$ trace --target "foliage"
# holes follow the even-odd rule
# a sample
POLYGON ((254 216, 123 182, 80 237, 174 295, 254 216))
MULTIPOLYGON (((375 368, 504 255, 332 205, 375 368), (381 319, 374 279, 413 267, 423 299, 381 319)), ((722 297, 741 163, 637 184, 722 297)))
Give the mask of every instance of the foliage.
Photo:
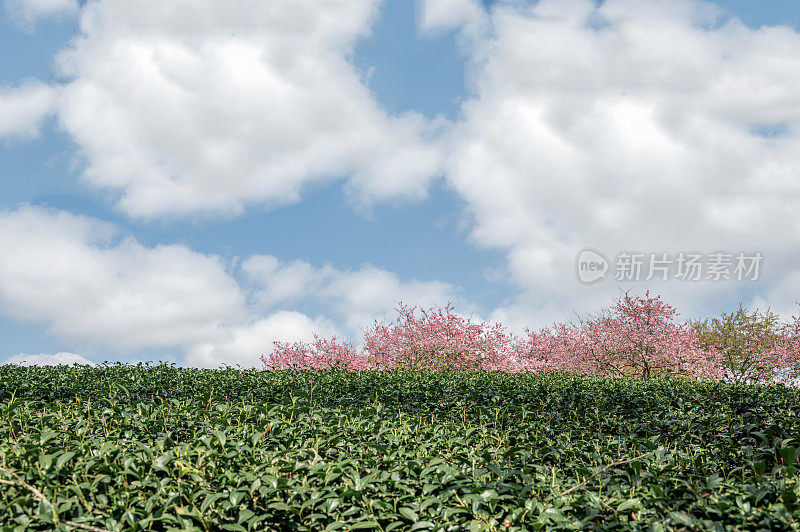
POLYGON ((0 530, 75 530, 74 524, 108 530, 597 530, 628 529, 791 530, 800 519, 797 445, 800 440, 800 391, 792 388, 666 379, 613 379, 551 373, 416 371, 253 371, 117 365, 96 367, 36 367, 0 366, 0 530), (45 496, 50 506, 24 485, 45 496))
POLYGON ((749 312, 740 304, 735 312, 723 313, 719 316, 693 322, 692 326, 696 332, 704 349, 710 352, 716 351, 721 354, 720 364, 728 379, 739 382, 771 382, 775 380, 797 378, 797 365, 800 354, 798 347, 800 317, 795 318, 792 325, 782 323, 779 316, 770 311, 762 312, 755 310, 749 312))

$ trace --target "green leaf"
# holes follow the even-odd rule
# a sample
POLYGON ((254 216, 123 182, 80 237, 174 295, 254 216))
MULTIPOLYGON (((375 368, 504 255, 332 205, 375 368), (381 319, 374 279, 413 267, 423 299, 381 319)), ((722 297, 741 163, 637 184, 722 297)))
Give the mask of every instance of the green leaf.
POLYGON ((206 496, 202 503, 200 507, 201 512, 205 512, 210 506, 212 504, 217 500, 226 498, 226 495, 221 493, 211 493, 206 496))
POLYGON ((496 490, 490 489, 483 491, 480 496, 485 501, 492 500, 496 500, 500 497, 496 490))
POLYGON ((56 461, 56 469, 59 470, 70 460, 77 454, 73 451, 65 452, 58 457, 56 461))
POLYGON ((634 508, 639 507, 641 503, 639 499, 635 498, 631 498, 633 499, 628 499, 622 502, 617 508, 618 511, 625 511, 634 508))
POLYGON ((406 507, 403 507, 398 510, 399 513, 407 519, 414 523, 419 520, 417 513, 411 509, 406 507))
MULTIPOLYGON (((239 524, 228 523, 230 524, 225 524, 221 526, 222 531, 223 530, 228 530, 236 532, 247 532, 247 529, 243 526, 239 524)), ((196 527, 194 528, 198 530, 203 530, 196 527)))
POLYGON ((360 521, 349 526, 350 530, 370 529, 375 528, 380 528, 379 522, 372 520, 366 521, 360 521))
POLYGON ((784 464, 789 465, 793 464, 795 462, 796 454, 796 448, 793 446, 786 446, 781 449, 781 456, 784 464))
POLYGON ((280 502, 275 502, 268 504, 268 508, 272 509, 281 510, 289 512, 293 512, 293 508, 287 504, 279 501, 280 502))
POLYGON ((681 524, 685 526, 693 526, 696 520, 691 516, 681 511, 673 511, 669 514, 671 519, 677 523, 681 524))
POLYGON ((57 437, 59 435, 55 432, 51 431, 46 431, 41 434, 39 440, 39 446, 43 446, 48 442, 53 439, 57 437))
POLYGON ((53 461, 53 455, 43 454, 39 458, 39 462, 42 469, 46 471, 49 470, 52 465, 53 461))

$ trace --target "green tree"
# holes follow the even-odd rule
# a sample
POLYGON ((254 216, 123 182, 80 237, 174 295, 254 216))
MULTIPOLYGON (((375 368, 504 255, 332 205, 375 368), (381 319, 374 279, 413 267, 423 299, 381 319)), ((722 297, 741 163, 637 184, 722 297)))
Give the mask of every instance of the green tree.
POLYGON ((728 377, 737 382, 768 382, 778 377, 785 360, 787 325, 781 322, 780 317, 769 310, 762 312, 757 309, 749 311, 740 303, 736 311, 692 322, 691 325, 698 335, 701 346, 706 350, 717 350, 721 356, 720 361, 728 377))

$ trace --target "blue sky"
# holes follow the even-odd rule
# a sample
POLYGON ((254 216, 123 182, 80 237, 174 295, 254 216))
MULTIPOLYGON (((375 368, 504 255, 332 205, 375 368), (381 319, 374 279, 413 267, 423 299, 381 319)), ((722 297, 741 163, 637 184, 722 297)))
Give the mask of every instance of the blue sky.
POLYGON ((798 102, 779 94, 765 97, 753 77, 790 95, 797 86, 800 5, 792 1, 648 2, 582 2, 362 1, 315 16, 303 2, 276 13, 235 13, 218 29, 207 13, 183 23, 167 12, 162 19, 114 0, 85 4, 6 0, 0 23, 0 209, 0 242, 7 246, 0 264, 0 358, 71 353, 93 360, 168 360, 195 365, 252 364, 274 339, 304 339, 314 331, 353 337, 373 319, 389 317, 395 300, 424 305, 452 302, 466 315, 503 321, 516 330, 595 310, 624 288, 658 290, 689 316, 726 310, 739 301, 791 313, 797 298, 797 182, 798 102), (584 286, 575 276, 576 251, 589 246, 611 259, 619 252, 764 252, 764 275, 757 281, 700 284, 613 280, 584 286), (251 50, 263 61, 264 72, 236 63, 251 50), (702 29, 697 21, 716 5, 717 29, 702 29), (758 200, 763 216, 744 228, 738 224, 758 200), (167 280, 186 275, 187 289, 163 289, 167 280), (189 292, 207 287, 208 306, 198 305, 189 292), (343 31, 307 22, 315 17, 338 22, 343 31), (606 31, 585 26, 597 16, 609 20, 606 31), (690 148, 697 138, 712 139, 696 152, 690 148), (788 228, 784 240, 773 237, 778 227, 788 228), (174 122, 160 119, 177 108, 174 122), (791 69, 769 69, 770 60, 791 69))

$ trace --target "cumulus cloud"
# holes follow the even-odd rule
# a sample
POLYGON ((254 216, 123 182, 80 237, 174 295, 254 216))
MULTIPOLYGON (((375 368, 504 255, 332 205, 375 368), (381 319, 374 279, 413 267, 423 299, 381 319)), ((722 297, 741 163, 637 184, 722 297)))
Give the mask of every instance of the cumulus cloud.
POLYGON ((800 271, 795 263, 794 268, 787 268, 788 272, 781 276, 780 280, 762 293, 755 295, 752 302, 753 306, 764 310, 768 309, 778 314, 784 321, 788 321, 791 317, 800 316, 800 283, 800 271))
POLYGON ((359 203, 399 196, 423 198, 428 181, 440 171, 440 153, 432 144, 439 128, 412 111, 398 116, 387 114, 374 99, 363 79, 348 59, 357 40, 367 35, 377 12, 378 0, 341 0, 321 3, 308 0, 248 1, 233 4, 220 0, 199 3, 183 0, 174 2, 102 0, 85 4, 80 17, 80 34, 58 58, 59 73, 67 79, 59 114, 62 125, 78 145, 86 161, 85 182, 120 193, 119 208, 132 217, 147 218, 196 214, 238 215, 249 205, 272 207, 298 201, 307 185, 345 178, 352 195, 359 203))
POLYGON ((50 334, 67 341, 131 352, 150 348, 173 349, 182 354, 185 364, 214 368, 222 364, 250 366, 257 365, 261 354, 269 354, 275 341, 312 340, 314 332, 325 337, 334 335, 359 340, 360 327, 370 325, 373 319, 387 317, 399 299, 411 304, 444 304, 455 299, 457 288, 439 281, 402 281, 391 272, 368 265, 354 271, 336 269, 329 265, 318 268, 300 261, 282 263, 270 256, 258 255, 247 258, 240 267, 246 283, 240 284, 234 279, 235 268, 217 256, 201 254, 179 244, 148 247, 119 233, 115 227, 92 218, 40 207, 24 206, 14 210, 0 211, 0 249, 12 251, 0 255, 0 312, 12 319, 45 323, 50 334), (316 309, 314 316, 301 312, 304 301, 316 309))
POLYGON ((423 33, 434 34, 458 28, 480 25, 486 20, 486 14, 477 0, 418 0, 418 26, 423 33))
POLYGON ((0 249, 8 251, 0 255, 0 311, 12 318, 47 323, 50 333, 60 338, 85 341, 126 350, 151 347, 167 347, 205 340, 214 335, 217 329, 247 318, 244 297, 235 281, 227 274, 225 264, 217 257, 196 253, 181 245, 166 245, 148 248, 130 238, 116 239, 114 228, 96 220, 64 212, 34 207, 23 207, 13 211, 0 212, 0 249))
MULTIPOLYGON (((569 317, 573 309, 590 309, 626 288, 645 287, 644 283, 625 285, 608 280, 587 288, 575 278, 575 256, 585 247, 597 248, 613 260, 619 252, 761 251, 765 256, 759 292, 787 284, 800 256, 800 224, 796 215, 800 206, 800 34, 788 27, 749 28, 706 1, 674 0, 542 0, 536 4, 501 3, 487 13, 489 30, 470 41, 472 97, 463 104, 461 121, 451 133, 447 166, 448 182, 466 199, 475 222, 472 238, 478 244, 507 252, 507 276, 521 289, 517 301, 497 311, 497 316, 569 317)), ((691 310, 717 309, 753 292, 745 283, 684 283, 673 281, 647 284, 691 310)))
POLYGON ((258 366, 260 355, 268 355, 272 350, 274 341, 311 341, 315 333, 323 337, 336 336, 360 343, 362 331, 372 325, 373 320, 393 320, 398 300, 410 305, 431 306, 459 302, 459 311, 475 310, 468 302, 462 301, 455 286, 438 281, 401 280, 395 273, 367 264, 355 270, 341 270, 329 265, 318 267, 303 261, 282 262, 270 255, 257 255, 247 258, 240 267, 248 281, 250 297, 255 305, 254 313, 267 315, 254 322, 222 331, 217 339, 190 347, 185 358, 188 364, 206 367, 217 367, 222 363, 258 366), (305 303, 318 310, 319 314, 313 318, 294 309, 302 307, 305 303))
POLYGON ((86 365, 94 365, 94 362, 78 354, 67 352, 60 352, 55 354, 21 354, 8 357, 0 362, 0 364, 11 364, 27 366, 36 365, 40 366, 59 365, 71 365, 75 364, 86 365))
POLYGON ((351 337, 357 339, 361 330, 371 325, 374 319, 387 320, 394 318, 394 309, 399 301, 409 305, 432 306, 443 306, 450 302, 459 304, 459 311, 470 311, 476 308, 463 299, 457 286, 439 281, 401 280, 395 273, 367 264, 355 270, 343 270, 327 265, 317 268, 303 261, 282 263, 273 256, 258 255, 247 258, 242 265, 242 270, 255 286, 253 298, 265 308, 311 298, 316 304, 327 305, 333 314, 339 318, 351 337))
MULTIPOLYGON (((788 27, 748 28, 710 3, 690 0, 554 0, 501 2, 488 11, 472 0, 428 0, 420 4, 420 30, 427 33, 462 28, 461 43, 470 56, 469 96, 458 121, 441 140, 439 127, 412 113, 392 117, 380 107, 348 59, 355 43, 369 33, 378 0, 298 1, 187 4, 100 0, 86 4, 81 15, 81 33, 56 61, 67 81, 62 93, 38 82, 0 92, 0 135, 32 136, 57 99, 58 119, 86 157, 85 182, 120 194, 119 208, 133 217, 147 218, 205 213, 239 214, 249 206, 268 207, 301 200, 304 187, 345 178, 351 191, 370 199, 424 196, 428 181, 443 168, 450 186, 465 199, 474 219, 473 242, 506 253, 506 277, 519 288, 519 297, 498 309, 492 317, 516 325, 536 325, 598 308, 623 289, 648 286, 692 314, 742 300, 793 310, 800 250, 800 34, 788 27), (576 255, 590 246, 613 260, 618 252, 761 251, 765 258, 759 283, 664 282, 579 284, 575 270, 576 255)), ((21 252, 0 256, 0 306, 11 317, 48 322, 53 334, 128 348, 173 345, 186 349, 190 358, 208 366, 227 359, 249 363, 251 348, 280 334, 306 339, 314 328, 352 333, 375 318, 387 317, 398 299, 424 305, 459 301, 457 287, 436 281, 405 280, 371 265, 349 271, 263 255, 247 258, 241 268, 251 286, 239 286, 221 260, 175 245, 147 248, 97 221, 53 211, 25 208, 0 214, 0 246, 21 252), (294 307, 312 299, 330 310, 330 316, 301 314, 294 307)))
POLYGON ((57 15, 75 14, 79 8, 77 0, 5 0, 4 7, 8 15, 23 27, 28 28, 37 20, 41 18, 57 15))
POLYGON ((247 281, 248 293, 253 304, 253 316, 258 316, 252 322, 222 330, 215 340, 194 345, 187 350, 186 363, 206 367, 215 367, 222 363, 250 366, 259 365, 259 355, 268 355, 272 350, 274 341, 311 341, 315 333, 323 337, 339 336, 358 343, 361 339, 361 332, 372 324, 374 320, 392 320, 398 301, 413 305, 444 305, 449 302, 460 302, 459 311, 474 309, 466 302, 462 302, 457 287, 438 281, 401 280, 395 273, 367 264, 355 270, 337 269, 330 265, 316 267, 305 261, 280 262, 275 256, 255 255, 244 260, 240 268, 247 281), (305 306, 313 307, 318 313, 314 318, 296 310, 305 306))
POLYGON ((23 139, 36 138, 40 133, 40 128, 44 119, 53 112, 58 93, 58 88, 41 82, 37 80, 29 80, 16 87, 0 88, 0 137, 11 137, 23 139))
POLYGON ((268 355, 272 350, 274 341, 311 341, 315 333, 323 337, 336 336, 360 343, 362 331, 370 326, 374 320, 390 320, 394 318, 394 310, 399 301, 412 305, 433 306, 459 302, 459 311, 474 311, 475 307, 461 299, 458 287, 439 281, 401 280, 395 273, 367 264, 355 270, 337 269, 330 265, 316 267, 305 261, 282 262, 275 257, 267 255, 254 255, 244 260, 240 268, 247 281, 249 296, 253 304, 253 322, 221 330, 217 338, 193 346, 188 349, 185 359, 189 364, 207 367, 216 367, 223 363, 247 366, 259 365, 259 355, 268 355), (319 313, 314 318, 296 310, 307 305, 319 313))
POLYGON ((260 367, 260 355, 269 356, 275 341, 285 342, 312 341, 315 334, 325 337, 334 336, 337 331, 335 326, 325 318, 312 319, 304 314, 294 311, 278 311, 251 324, 229 329, 216 341, 202 343, 189 348, 185 358, 186 364, 202 367, 218 367, 223 364, 234 366, 238 364, 244 367, 260 367))

